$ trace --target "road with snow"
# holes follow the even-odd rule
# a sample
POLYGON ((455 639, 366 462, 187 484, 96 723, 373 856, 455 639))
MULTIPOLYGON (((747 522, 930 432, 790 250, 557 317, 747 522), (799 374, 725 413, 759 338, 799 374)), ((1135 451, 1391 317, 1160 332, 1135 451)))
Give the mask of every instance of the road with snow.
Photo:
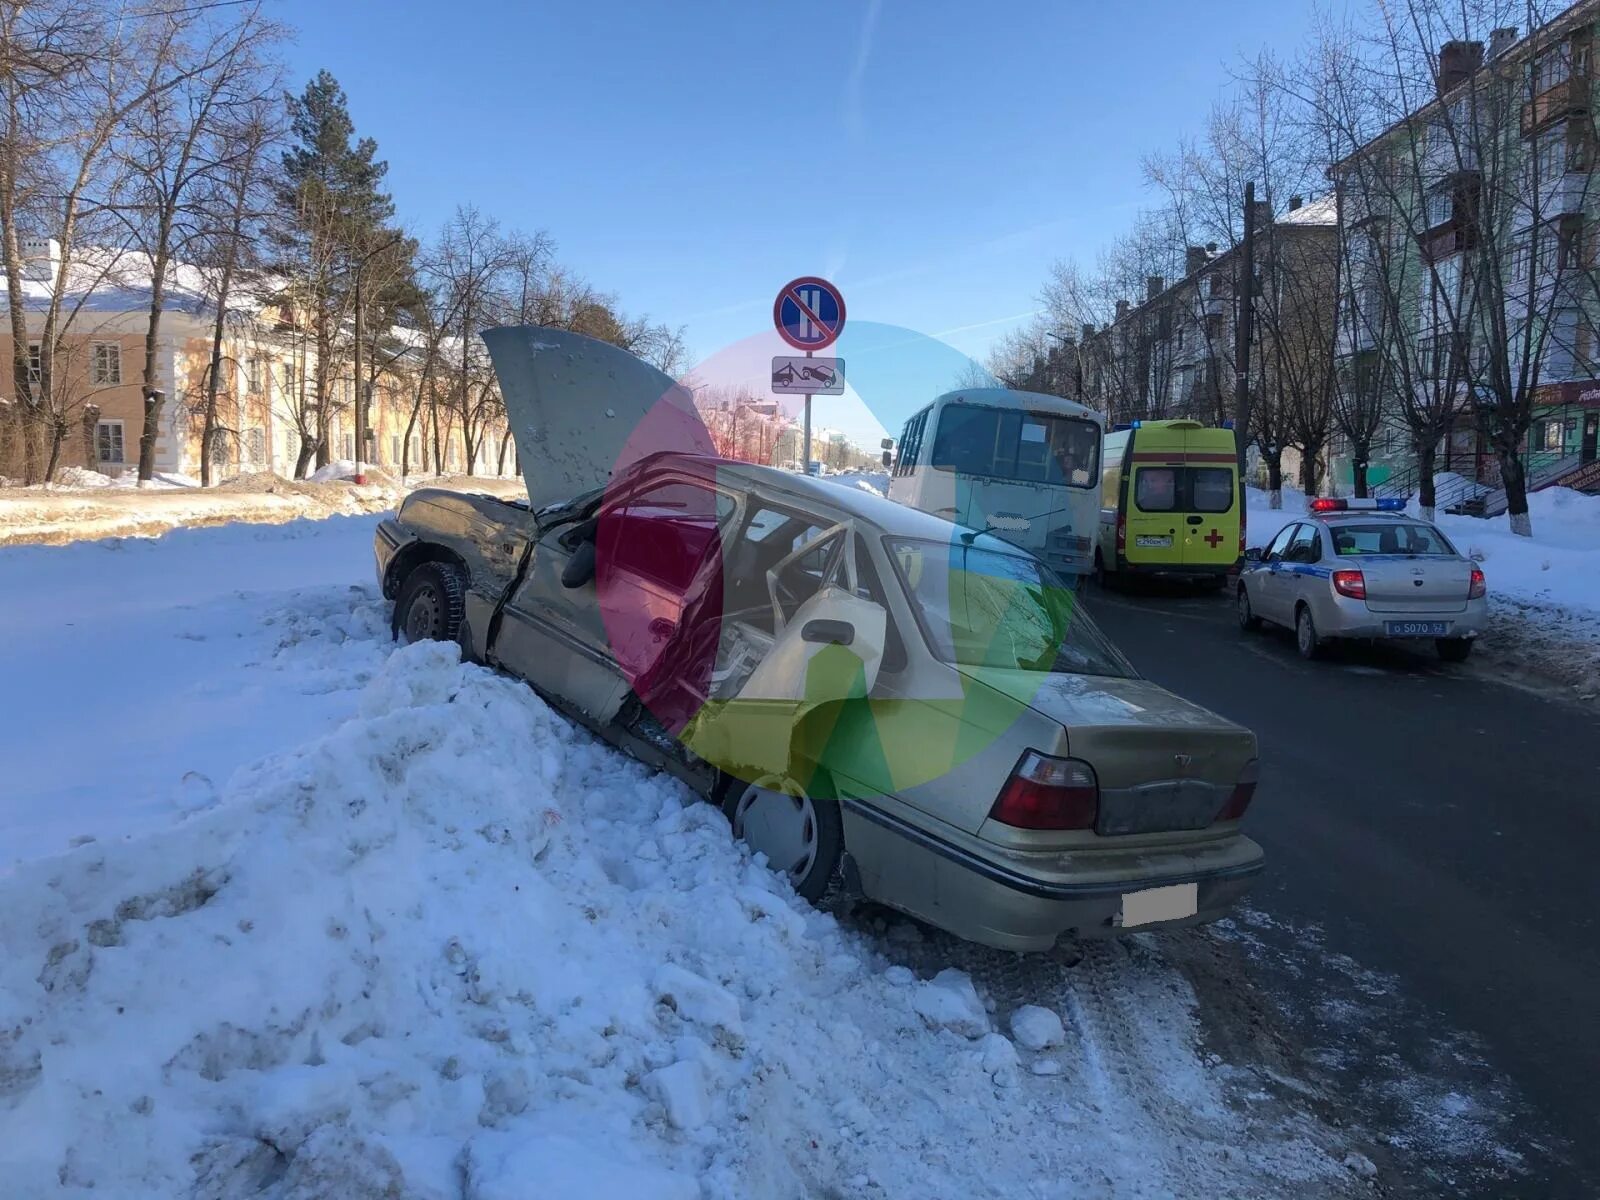
POLYGON ((1486 1153, 1428 1163, 1445 1184, 1455 1171, 1493 1196, 1506 1191, 1492 1181, 1500 1147, 1521 1154, 1521 1189, 1532 1195, 1593 1195, 1600 1186, 1600 1099, 1592 1075, 1600 1056, 1600 896, 1592 866, 1600 854, 1600 714, 1423 657, 1381 649, 1344 648, 1326 662, 1304 663, 1286 633, 1240 634, 1226 597, 1145 586, 1136 593, 1090 593, 1090 607, 1102 625, 1148 677, 1256 730, 1262 747, 1262 780, 1250 825, 1269 853, 1269 871, 1250 899, 1260 918, 1243 924, 1256 984, 1284 1000, 1283 1032, 1332 1088, 1380 1123, 1432 1102, 1464 1132, 1479 1128, 1486 1153))

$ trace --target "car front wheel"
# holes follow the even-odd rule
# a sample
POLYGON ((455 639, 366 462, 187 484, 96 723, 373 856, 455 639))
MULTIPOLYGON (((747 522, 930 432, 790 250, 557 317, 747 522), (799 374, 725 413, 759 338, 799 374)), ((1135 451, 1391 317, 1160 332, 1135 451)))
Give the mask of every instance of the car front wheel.
POLYGON ((1316 631, 1314 620, 1308 607, 1301 605, 1296 616, 1296 641, 1298 651, 1302 658, 1309 660, 1319 657, 1324 643, 1316 631))
POLYGON ((397 599, 394 617, 394 632, 397 637, 403 634, 408 642, 427 640, 457 640, 464 613, 467 576, 452 563, 430 562, 419 566, 408 575, 397 599))
POLYGON ((1240 629, 1247 632, 1257 630, 1261 627, 1261 619, 1254 615, 1246 587, 1240 583, 1237 598, 1237 612, 1240 629))
POLYGON ((1448 662, 1463 662, 1469 657, 1473 644, 1471 639, 1463 638, 1443 638, 1436 640, 1436 650, 1442 660, 1448 662))
POLYGON ((735 836, 745 842, 752 852, 762 852, 772 869, 786 875, 799 896, 813 903, 822 898, 838 867, 843 847, 842 824, 835 801, 811 797, 804 787, 788 777, 767 776, 748 784, 734 783, 723 806, 735 836))

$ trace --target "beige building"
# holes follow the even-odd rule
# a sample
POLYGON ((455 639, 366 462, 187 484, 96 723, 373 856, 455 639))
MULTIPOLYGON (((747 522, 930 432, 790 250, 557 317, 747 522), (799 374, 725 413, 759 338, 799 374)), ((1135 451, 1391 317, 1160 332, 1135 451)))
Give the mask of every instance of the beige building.
MULTIPOLYGON (((41 464, 59 437, 59 468, 84 467, 113 477, 136 471, 144 416, 143 377, 150 300, 149 269, 143 256, 90 250, 72 270, 62 297, 63 326, 52 370, 50 417, 34 434, 41 464)), ((315 349, 280 311, 247 298, 231 309, 225 329, 211 456, 212 482, 263 471, 292 477, 299 456, 303 427, 316 428, 295 415, 311 411, 316 365, 315 349)), ((156 471, 199 479, 215 309, 203 272, 181 264, 172 269, 156 352, 156 385, 165 395, 156 448, 156 471)), ((435 459, 433 408, 424 402, 412 421, 418 397, 420 356, 398 328, 385 339, 369 408, 370 434, 361 460, 393 474, 431 470, 435 459)), ((474 462, 468 465, 459 412, 442 389, 437 411, 439 456, 446 472, 514 473, 515 463, 500 416, 488 421, 474 462)), ((42 331, 60 267, 60 248, 54 241, 25 242, 30 332, 42 331)), ((347 354, 333 385, 327 447, 333 460, 356 459, 354 382, 347 354)), ((10 369, 0 376, 0 476, 23 477, 25 451, 10 369)), ((441 376, 459 359, 459 342, 445 345, 441 376)), ((0 354, 13 360, 9 324, 0 334, 0 354)), ((30 353, 36 380, 43 366, 39 342, 31 342, 30 353)))

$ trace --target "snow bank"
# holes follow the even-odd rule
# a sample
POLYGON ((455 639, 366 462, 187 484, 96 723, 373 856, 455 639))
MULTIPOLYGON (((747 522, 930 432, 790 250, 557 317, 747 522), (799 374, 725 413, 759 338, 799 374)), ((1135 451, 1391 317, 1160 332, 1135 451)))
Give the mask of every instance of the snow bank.
POLYGON ((405 494, 416 487, 433 486, 503 495, 525 495, 520 478, 411 476, 403 486, 382 472, 370 470, 365 485, 350 483, 354 465, 336 463, 318 472, 314 481, 291 481, 266 473, 237 477, 205 490, 181 476, 167 476, 158 487, 137 490, 129 480, 109 481, 93 472, 83 472, 76 487, 0 488, 0 545, 57 544, 102 538, 158 536, 172 529, 240 522, 267 524, 310 518, 378 512, 393 508, 405 494))
MULTIPOLYGON (((1196 1049, 1193 993, 1150 953, 1115 959, 1071 994, 1064 1044, 1033 1074, 966 974, 946 969, 927 982, 885 961, 877 945, 808 906, 732 841, 719 811, 573 729, 519 683, 458 662, 452 645, 420 644, 388 654, 323 735, 242 769, 174 826, 128 842, 96 842, 23 865, 0 883, 0 1175, 15 1196, 371 1198, 738 1200, 802 1196, 1282 1195, 1340 1175, 1343 1152, 1236 1114, 1196 1049)), ((284 645, 296 673, 314 674, 351 647, 284 645)))

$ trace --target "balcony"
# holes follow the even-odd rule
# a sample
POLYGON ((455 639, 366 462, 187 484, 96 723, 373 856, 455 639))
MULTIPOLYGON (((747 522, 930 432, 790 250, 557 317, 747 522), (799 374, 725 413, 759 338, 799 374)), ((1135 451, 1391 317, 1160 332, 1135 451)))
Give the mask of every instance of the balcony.
POLYGON ((1521 119, 1522 136, 1528 137, 1555 121, 1568 116, 1585 113, 1589 110, 1592 84, 1589 74, 1585 73, 1573 75, 1561 82, 1550 86, 1522 106, 1521 119))

